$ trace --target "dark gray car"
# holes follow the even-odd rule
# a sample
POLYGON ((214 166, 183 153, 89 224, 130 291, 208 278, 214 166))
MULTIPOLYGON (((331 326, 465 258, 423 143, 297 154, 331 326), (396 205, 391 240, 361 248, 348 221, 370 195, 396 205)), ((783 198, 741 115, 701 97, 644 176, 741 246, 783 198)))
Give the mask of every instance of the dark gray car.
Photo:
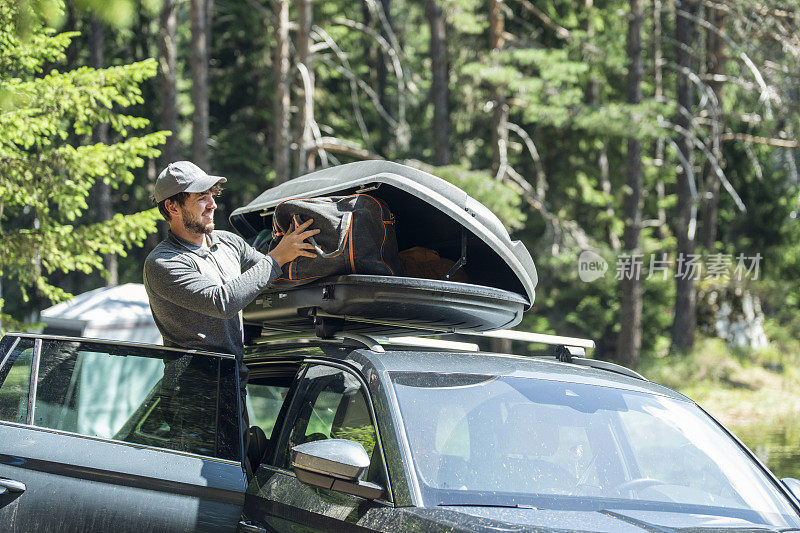
POLYGON ((362 346, 350 340, 271 342, 251 346, 246 358, 249 369, 248 401, 251 429, 246 450, 238 417, 237 368, 232 357, 126 344, 43 336, 6 335, 0 347, 0 523, 9 531, 404 531, 785 531, 800 527, 797 502, 785 484, 775 478, 745 447, 686 397, 620 369, 605 370, 546 358, 362 346), (163 377, 164 361, 182 359, 193 374, 191 395, 178 394, 163 377))

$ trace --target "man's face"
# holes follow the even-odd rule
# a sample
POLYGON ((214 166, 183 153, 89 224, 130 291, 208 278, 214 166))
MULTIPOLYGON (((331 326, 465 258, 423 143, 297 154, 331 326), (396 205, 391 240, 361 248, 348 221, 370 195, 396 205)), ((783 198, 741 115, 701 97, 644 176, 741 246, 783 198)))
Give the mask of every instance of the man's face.
POLYGON ((209 191, 201 193, 191 193, 182 206, 179 206, 180 214, 183 223, 187 230, 193 233, 202 234, 210 234, 215 228, 213 220, 214 212, 217 206, 214 200, 214 195, 209 191))

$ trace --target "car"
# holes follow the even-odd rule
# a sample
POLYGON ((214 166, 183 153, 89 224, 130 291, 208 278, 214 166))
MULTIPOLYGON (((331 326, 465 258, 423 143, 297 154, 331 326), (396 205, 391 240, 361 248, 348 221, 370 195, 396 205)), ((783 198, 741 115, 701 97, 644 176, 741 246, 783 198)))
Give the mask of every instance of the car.
POLYGON ((118 342, 29 334, 8 334, 0 343, 0 521, 8 531, 504 531, 785 531, 800 528, 796 480, 777 480, 744 445, 689 399, 621 367, 568 355, 560 345, 553 356, 532 357, 378 344, 364 336, 261 341, 250 347, 245 358, 250 374, 247 390, 249 422, 239 419, 238 366, 232 356, 118 342), (189 389, 178 395, 163 370, 173 361, 183 361, 193 369, 189 389))
POLYGON ((800 531, 800 480, 776 478, 741 442, 691 400, 618 365, 584 357, 591 341, 538 335, 543 353, 525 356, 473 351, 430 341, 431 336, 449 333, 483 333, 516 326, 534 301, 537 273, 529 251, 510 237, 494 214, 452 185, 419 170, 389 162, 365 162, 324 169, 273 188, 230 215, 233 226, 249 241, 268 232, 275 206, 288 198, 370 193, 384 202, 395 214, 399 248, 421 247, 442 258, 446 275, 434 279, 349 272, 289 289, 268 289, 244 309, 246 386, 240 361, 231 355, 119 341, 39 334, 7 333, 0 341, 0 525, 7 531, 112 531, 116 532, 209 531, 273 532, 292 531, 540 531, 800 531), (241 407, 243 385, 246 389, 246 410, 241 407), (450 277, 461 269, 460 282, 450 277))

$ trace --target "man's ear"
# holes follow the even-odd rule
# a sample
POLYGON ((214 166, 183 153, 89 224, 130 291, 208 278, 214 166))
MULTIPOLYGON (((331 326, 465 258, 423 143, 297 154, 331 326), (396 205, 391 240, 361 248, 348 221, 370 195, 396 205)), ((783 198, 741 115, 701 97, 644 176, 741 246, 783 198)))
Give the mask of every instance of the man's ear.
POLYGON ((178 202, 171 199, 166 199, 164 205, 164 206, 170 215, 170 218, 179 214, 179 206, 178 202))

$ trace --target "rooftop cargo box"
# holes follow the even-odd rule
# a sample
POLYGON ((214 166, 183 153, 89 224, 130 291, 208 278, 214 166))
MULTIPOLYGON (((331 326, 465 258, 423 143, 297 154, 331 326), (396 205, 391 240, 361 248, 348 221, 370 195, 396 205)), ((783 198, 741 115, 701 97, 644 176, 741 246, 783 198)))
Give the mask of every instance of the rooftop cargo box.
POLYGON ((276 205, 287 199, 367 193, 384 200, 394 214, 399 251, 417 246, 435 250, 442 257, 455 262, 466 260, 464 267, 469 283, 404 277, 349 275, 329 278, 292 289, 266 291, 242 311, 246 323, 263 327, 265 332, 307 333, 315 329, 318 335, 328 337, 338 331, 375 335, 416 334, 464 331, 485 331, 515 326, 534 301, 537 276, 533 260, 523 244, 512 240, 499 219, 483 205, 452 184, 423 171, 387 161, 363 161, 320 170, 267 190, 249 204, 234 211, 230 218, 232 225, 244 238, 252 241, 262 230, 272 227, 272 216, 276 205))

